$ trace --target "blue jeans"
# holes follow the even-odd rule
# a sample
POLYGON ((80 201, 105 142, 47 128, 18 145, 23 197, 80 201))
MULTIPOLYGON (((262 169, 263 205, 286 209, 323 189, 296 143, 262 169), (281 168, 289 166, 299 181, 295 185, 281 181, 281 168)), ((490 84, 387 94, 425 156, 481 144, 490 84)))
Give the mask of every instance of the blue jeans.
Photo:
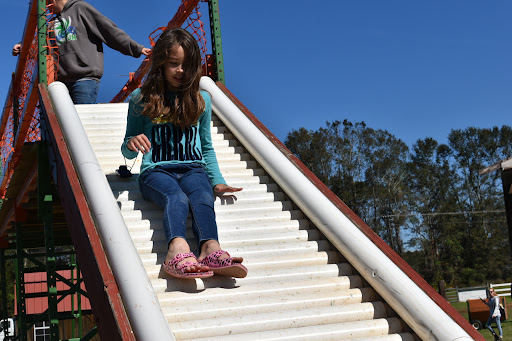
POLYGON ((97 97, 99 89, 100 83, 98 80, 92 79, 82 79, 77 81, 67 82, 63 82, 68 89, 71 98, 74 104, 96 104, 97 97))
POLYGON ((156 167, 143 173, 139 178, 139 186, 144 199, 152 202, 164 209, 163 224, 165 234, 168 244, 176 237, 186 238, 186 222, 190 210, 192 215, 193 230, 198 242, 198 251, 203 242, 210 240, 218 240, 218 232, 215 217, 214 204, 215 200, 211 184, 206 171, 201 164, 194 163, 190 164, 170 164, 156 167))
POLYGON ((500 319, 500 316, 494 317, 493 319, 492 314, 490 314, 489 318, 486 324, 487 328, 493 333, 491 334, 495 334, 495 333, 491 326, 492 322, 495 321, 499 331, 499 335, 503 335, 500 319))

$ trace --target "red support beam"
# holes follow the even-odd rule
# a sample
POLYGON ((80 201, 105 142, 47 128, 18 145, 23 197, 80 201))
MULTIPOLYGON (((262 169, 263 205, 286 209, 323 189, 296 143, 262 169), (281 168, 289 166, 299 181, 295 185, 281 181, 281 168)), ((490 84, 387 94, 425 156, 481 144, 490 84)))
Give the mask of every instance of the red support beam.
MULTIPOLYGON (((22 157, 22 149, 25 142, 26 137, 30 128, 30 125, 34 116, 36 108, 38 101, 38 94, 32 86, 30 93, 30 97, 27 102, 24 108, 23 113, 23 117, 21 126, 19 127, 18 134, 14 136, 13 147, 14 151, 10 161, 6 169, 0 185, 0 198, 4 197, 11 177, 20 161, 22 157)), ((37 78, 35 83, 37 84, 37 78)))
MULTIPOLYGON (((19 94, 22 78, 27 67, 28 58, 30 49, 35 36, 37 23, 37 0, 32 0, 28 11, 23 38, 21 51, 18 60, 16 68, 2 114, 0 125, 0 139, 4 137, 11 110, 15 99, 19 94)), ((0 187, 0 198, 3 198, 6 192, 8 184, 16 166, 21 159, 21 149, 25 140, 32 119, 34 114, 38 99, 37 91, 31 91, 35 88, 33 86, 27 95, 31 97, 26 102, 24 107, 22 127, 21 125, 18 135, 13 137, 18 139, 13 142, 13 155, 9 164, 2 175, 0 187)), ((37 84, 37 77, 36 77, 33 84, 37 84)))
POLYGON ((17 93, 17 87, 21 82, 21 78, 26 67, 26 63, 28 58, 30 48, 35 35, 37 23, 37 1, 33 0, 30 3, 30 7, 28 12, 25 26, 25 30, 23 35, 22 48, 19 55, 15 73, 11 84, 2 116, 2 120, 0 124, 0 136, 3 136, 7 122, 9 112, 11 107, 12 107, 13 95, 17 93))

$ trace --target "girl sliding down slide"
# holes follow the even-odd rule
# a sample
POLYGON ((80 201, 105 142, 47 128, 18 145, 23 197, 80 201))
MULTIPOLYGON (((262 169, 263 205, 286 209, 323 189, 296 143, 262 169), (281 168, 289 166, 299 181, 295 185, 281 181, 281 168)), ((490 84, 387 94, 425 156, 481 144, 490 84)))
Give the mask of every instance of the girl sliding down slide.
POLYGON ((140 190, 145 200, 150 200, 164 209, 163 224, 168 246, 168 251, 163 266, 165 272, 177 278, 207 278, 215 274, 241 278, 247 276, 247 270, 241 257, 232 257, 220 247, 214 209, 215 193, 237 192, 243 189, 228 186, 220 172, 215 152, 213 148, 210 129, 211 115, 211 100, 208 93, 199 90, 199 83, 202 72, 200 50, 193 36, 183 28, 164 31, 153 48, 151 59, 151 68, 143 85, 132 93, 129 105, 126 133, 121 150, 125 158, 134 159, 140 151, 143 155, 140 174, 138 179, 140 190), (198 241, 200 253, 198 259, 192 252, 185 238, 186 222, 190 209, 192 216, 194 233, 198 241))

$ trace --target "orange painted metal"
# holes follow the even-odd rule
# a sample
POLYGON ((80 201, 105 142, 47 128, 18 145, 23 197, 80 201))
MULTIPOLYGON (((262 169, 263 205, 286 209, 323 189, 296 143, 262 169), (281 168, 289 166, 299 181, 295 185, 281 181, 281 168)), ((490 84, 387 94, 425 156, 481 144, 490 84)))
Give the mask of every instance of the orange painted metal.
POLYGON ((21 160, 22 156, 22 148, 32 123, 34 116, 36 112, 36 106, 38 102, 38 96, 37 91, 31 91, 29 100, 26 104, 23 110, 23 116, 22 123, 18 131, 18 133, 14 142, 12 157, 9 163, 4 176, 2 182, 0 186, 0 197, 3 198, 5 194, 8 184, 13 173, 18 164, 21 160))
POLYGON ((37 17, 37 1, 31 0, 26 22, 23 42, 16 69, 10 87, 2 115, 0 126, 0 148, 2 156, 2 164, 3 172, 0 187, 0 198, 4 198, 7 186, 21 156, 21 149, 31 127, 35 126, 32 122, 34 112, 37 102, 37 91, 33 92, 31 84, 37 84, 37 77, 35 80, 33 73, 35 66, 35 40, 37 17), (22 118, 21 128, 16 136, 14 129, 14 103, 16 100, 22 110, 21 116, 22 118), (6 168, 5 166, 9 157, 12 160, 6 168), (24 117, 27 113, 30 116, 24 117))
POLYGON ((35 39, 37 22, 37 1, 31 0, 30 6, 26 20, 25 29, 23 36, 22 47, 19 55, 15 73, 16 76, 13 80, 13 86, 15 91, 16 88, 21 82, 23 75, 23 70, 25 69, 29 54, 29 51, 34 40, 35 39))
POLYGON ((387 256, 419 287, 444 311, 472 337, 476 340, 485 340, 480 333, 477 332, 469 322, 465 319, 431 286, 381 238, 335 194, 287 148, 284 144, 261 123, 221 82, 215 83, 260 130, 325 196, 335 205, 387 256))
POLYGON ((7 122, 9 112, 13 104, 13 95, 19 95, 19 85, 23 76, 23 70, 25 70, 31 46, 35 37, 37 21, 37 1, 33 0, 31 2, 26 21, 21 50, 19 55, 14 77, 11 84, 8 97, 2 115, 2 121, 0 125, 0 136, 3 135, 7 122))

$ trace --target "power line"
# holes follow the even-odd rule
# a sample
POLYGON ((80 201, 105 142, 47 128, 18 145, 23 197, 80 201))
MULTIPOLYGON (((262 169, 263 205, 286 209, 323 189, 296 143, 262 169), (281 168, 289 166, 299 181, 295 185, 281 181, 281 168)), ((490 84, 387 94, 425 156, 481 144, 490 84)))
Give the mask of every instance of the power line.
POLYGON ((402 217, 419 216, 417 215, 426 216, 451 215, 460 215, 477 214, 498 213, 505 213, 505 210, 494 210, 490 211, 482 211, 460 212, 454 212, 422 213, 398 214, 390 215, 385 215, 373 218, 373 219, 388 218, 398 217, 402 217))

